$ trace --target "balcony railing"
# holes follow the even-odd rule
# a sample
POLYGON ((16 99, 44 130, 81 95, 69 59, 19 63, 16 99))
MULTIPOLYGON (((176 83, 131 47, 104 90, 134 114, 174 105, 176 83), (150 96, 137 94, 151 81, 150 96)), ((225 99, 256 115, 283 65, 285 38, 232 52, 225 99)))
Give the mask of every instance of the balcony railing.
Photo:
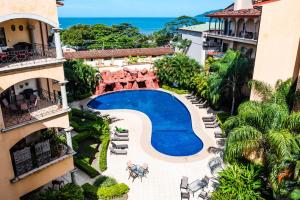
POLYGON ((0 53, 0 67, 6 66, 12 64, 18 63, 22 64, 24 62, 37 60, 47 58, 55 58, 56 56, 56 49, 53 47, 48 46, 39 44, 35 44, 31 46, 33 47, 28 47, 28 45, 25 45, 16 49, 14 48, 8 49, 5 51, 0 53))
POLYGON ((219 35, 223 36, 236 37, 243 39, 250 39, 257 40, 258 36, 258 34, 254 32, 250 32, 246 31, 247 32, 242 31, 238 32, 236 36, 234 32, 235 31, 229 30, 226 34, 226 32, 219 30, 215 30, 217 31, 211 31, 208 33, 212 34, 219 35))
POLYGON ((17 177, 24 176, 35 170, 47 165, 69 154, 71 154, 70 148, 66 145, 61 143, 56 142, 54 139, 48 139, 44 140, 23 148, 22 149, 14 150, 11 152, 13 163, 14 170, 16 178, 17 177))
POLYGON ((62 104, 61 97, 56 94, 43 89, 39 89, 28 94, 17 95, 12 103, 8 103, 6 99, 2 99, 2 103, 5 106, 2 108, 3 112, 3 116, 5 127, 6 129, 14 126, 21 125, 34 120, 38 120, 57 112, 62 111, 62 104), (3 103, 5 101, 6 103, 3 103))

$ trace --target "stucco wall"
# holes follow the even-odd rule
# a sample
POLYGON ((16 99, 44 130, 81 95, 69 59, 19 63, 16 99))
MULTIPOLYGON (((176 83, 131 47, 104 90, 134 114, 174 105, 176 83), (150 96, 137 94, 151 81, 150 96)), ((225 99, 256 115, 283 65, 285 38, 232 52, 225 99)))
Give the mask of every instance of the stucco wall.
POLYGON ((235 0, 234 10, 246 9, 250 9, 253 8, 252 1, 253 0, 235 0))
MULTIPOLYGON (((285 80, 289 78, 296 78, 299 74, 299 70, 296 64, 298 53, 300 34, 300 11, 299 13, 300 4, 300 0, 283 0, 267 4, 263 7, 260 28, 256 59, 253 79, 264 81, 268 83, 274 85, 278 79, 285 80)), ((252 99, 256 98, 253 90, 252 92, 252 99)))
POLYGON ((0 133, 0 144, 2 151, 0 151, 1 168, 0 173, 0 199, 17 199, 16 197, 21 196, 33 190, 62 175, 66 173, 73 168, 73 162, 72 158, 69 159, 62 162, 49 167, 24 179, 14 184, 10 183, 10 180, 14 178, 14 174, 11 157, 9 152, 11 148, 18 142, 22 139, 31 134, 37 131, 42 129, 55 127, 65 128, 69 128, 69 123, 68 114, 67 113, 51 118, 15 129, 4 133, 0 133))
POLYGON ((0 13, 0 22, 15 18, 24 18, 39 19, 53 26, 58 27, 58 23, 57 10, 56 1, 54 0, 26 0, 26 2, 23 0, 1 0, 0 13))
POLYGON ((189 32, 185 31, 186 32, 182 32, 182 38, 185 39, 192 41, 192 42, 186 54, 191 58, 195 59, 198 62, 202 65, 206 64, 205 63, 205 51, 203 48, 203 43, 204 37, 203 39, 202 33, 193 32, 189 32))
POLYGON ((61 64, 54 64, 50 66, 44 66, 28 69, 23 68, 18 71, 14 71, 3 73, 0 74, 0 93, 2 92, 11 86, 24 80, 27 80, 35 78, 48 78, 63 82, 65 78, 64 77, 63 65, 61 64))

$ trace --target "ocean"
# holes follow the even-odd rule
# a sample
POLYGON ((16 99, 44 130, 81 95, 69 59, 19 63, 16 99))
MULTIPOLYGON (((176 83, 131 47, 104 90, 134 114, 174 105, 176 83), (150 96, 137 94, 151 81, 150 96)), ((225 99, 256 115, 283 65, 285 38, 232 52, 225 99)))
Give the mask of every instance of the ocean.
POLYGON ((111 26, 111 25, 123 23, 129 23, 136 27, 138 27, 141 33, 146 34, 150 34, 163 28, 165 24, 171 21, 176 18, 152 18, 148 17, 150 18, 59 18, 61 28, 65 29, 71 26, 78 24, 87 24, 91 25, 96 24, 103 24, 111 26))

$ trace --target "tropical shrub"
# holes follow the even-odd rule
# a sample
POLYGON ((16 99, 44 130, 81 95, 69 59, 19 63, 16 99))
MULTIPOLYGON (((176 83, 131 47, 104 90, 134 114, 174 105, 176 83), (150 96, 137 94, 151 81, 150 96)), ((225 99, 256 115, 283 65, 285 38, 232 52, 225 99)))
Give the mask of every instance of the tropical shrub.
POLYGON ((95 186, 88 183, 86 183, 83 185, 82 186, 84 197, 88 199, 89 200, 97 200, 99 199, 97 194, 98 188, 95 186))
POLYGON ((66 77, 68 81, 67 86, 66 84, 68 94, 72 100, 80 100, 83 98, 85 98, 93 93, 96 86, 96 76, 97 70, 94 68, 88 65, 84 64, 82 60, 70 60, 72 61, 68 61, 64 62, 64 69, 66 77))
POLYGON ((122 183, 121 184, 117 184, 109 187, 103 187, 99 188, 98 192, 98 196, 102 199, 106 199, 105 200, 114 198, 118 197, 122 197, 124 195, 128 193, 129 189, 129 188, 126 184, 122 183))
POLYGON ((157 71, 157 76, 159 77, 160 81, 161 84, 165 84, 169 86, 176 86, 183 89, 189 89, 191 84, 191 78, 195 76, 198 72, 199 74, 202 67, 198 64, 198 62, 193 59, 191 59, 187 56, 182 54, 177 54, 169 58, 168 56, 167 56, 155 62, 155 67, 157 71))
POLYGON ((87 174, 92 178, 93 178, 99 175, 99 172, 90 165, 86 160, 82 159, 79 158, 75 156, 74 158, 74 162, 76 166, 77 167, 83 171, 87 174))
POLYGON ((162 88, 169 91, 179 94, 187 94, 190 92, 187 90, 181 89, 168 86, 169 85, 162 85, 162 88))
POLYGON ((106 170, 107 168, 107 152, 110 140, 110 138, 111 137, 107 136, 103 138, 101 146, 101 150, 99 156, 100 156, 99 161, 99 165, 100 169, 102 172, 106 170))
POLYGON ((23 198, 25 199, 32 200, 84 200, 84 198, 83 191, 81 187, 71 183, 69 183, 59 190, 55 190, 51 188, 49 188, 42 192, 31 195, 27 198, 23 198))
POLYGON ((213 200, 236 199, 259 200, 263 199, 259 191, 262 185, 262 183, 259 177, 259 171, 252 165, 242 166, 244 165, 233 164, 224 170, 219 173, 219 177, 218 179, 220 184, 216 191, 213 192, 212 197, 213 200))
POLYGON ((257 164, 264 166, 266 172, 268 176, 268 180, 273 190, 275 197, 285 196, 290 193, 292 188, 286 186, 287 181, 292 182, 297 185, 299 178, 299 172, 300 166, 297 165, 300 159, 300 145, 299 141, 300 121, 300 113, 291 111, 289 104, 296 95, 293 95, 295 90, 293 82, 290 80, 283 82, 279 80, 274 88, 264 83, 257 81, 252 81, 252 86, 256 93, 261 98, 261 102, 253 101, 249 101, 244 103, 239 106, 237 115, 229 118, 223 125, 223 129, 228 136, 226 144, 225 158, 229 161, 237 161, 241 159, 245 159, 257 164))
POLYGON ((101 176, 95 180, 94 185, 94 186, 99 187, 109 187, 117 184, 117 182, 114 178, 106 176, 101 176))

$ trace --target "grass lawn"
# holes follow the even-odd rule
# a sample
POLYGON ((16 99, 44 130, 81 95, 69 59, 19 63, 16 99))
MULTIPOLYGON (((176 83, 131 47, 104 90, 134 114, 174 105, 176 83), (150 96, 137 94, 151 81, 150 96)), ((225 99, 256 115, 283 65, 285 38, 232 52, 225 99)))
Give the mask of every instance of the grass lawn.
POLYGON ((79 148, 77 154, 77 156, 83 159, 90 164, 92 164, 93 160, 96 159, 96 154, 98 151, 99 145, 100 147, 100 142, 92 138, 88 138, 80 142, 79 148))
POLYGON ((179 94, 189 94, 189 91, 187 90, 185 90, 177 88, 171 87, 166 85, 162 85, 162 89, 163 89, 179 94))

